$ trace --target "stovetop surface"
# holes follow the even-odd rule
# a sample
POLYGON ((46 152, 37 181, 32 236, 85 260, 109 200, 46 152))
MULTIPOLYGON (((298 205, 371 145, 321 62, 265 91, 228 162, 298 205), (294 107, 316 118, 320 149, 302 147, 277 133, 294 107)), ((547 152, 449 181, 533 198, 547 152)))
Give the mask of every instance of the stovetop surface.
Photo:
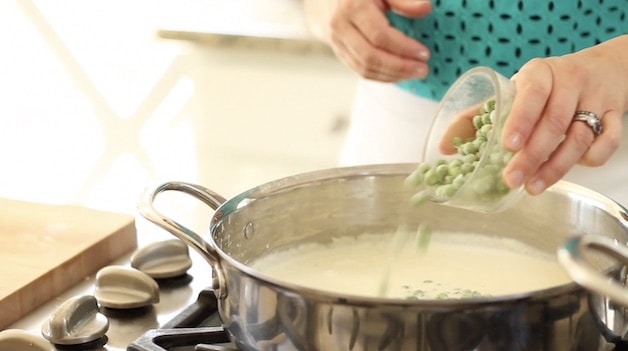
MULTIPOLYGON (((148 331, 162 326, 171 321, 187 307, 193 305, 198 299, 200 293, 211 285, 211 268, 207 262, 194 252, 190 252, 193 264, 186 276, 168 280, 160 281, 160 302, 149 307, 132 310, 113 310, 101 309, 101 312, 107 316, 109 321, 109 329, 106 334, 106 344, 102 345, 95 343, 89 346, 83 345, 78 348, 63 348, 69 350, 92 351, 118 351, 127 350, 128 345, 148 331)), ((8 328, 26 330, 40 335, 42 326, 61 303, 74 296, 94 294, 94 276, 90 276, 82 282, 59 296, 40 307, 8 328)), ((129 266, 129 255, 111 263, 115 265, 129 266)), ((219 325, 218 316, 213 316, 214 320, 205 321, 205 324, 219 325)))
MULTIPOLYGON (((109 318, 109 329, 104 339, 87 345, 78 345, 74 347, 64 347, 63 350, 92 351, 212 351, 218 350, 227 351, 235 350, 233 344, 229 342, 227 334, 222 328, 215 307, 216 299, 208 288, 211 284, 211 270, 208 263, 194 253, 190 253, 194 264, 186 276, 168 280, 160 281, 160 302, 150 307, 131 310, 100 310, 109 318), (187 332, 185 336, 181 337, 182 332, 187 332)), ((41 327, 47 320, 57 306, 67 299, 79 295, 91 295, 94 291, 94 279, 91 277, 54 300, 43 306, 10 327, 41 333, 41 327)), ((628 351, 628 347, 606 344, 600 347, 599 351, 628 351)), ((124 258, 114 264, 127 265, 128 258, 124 258)))

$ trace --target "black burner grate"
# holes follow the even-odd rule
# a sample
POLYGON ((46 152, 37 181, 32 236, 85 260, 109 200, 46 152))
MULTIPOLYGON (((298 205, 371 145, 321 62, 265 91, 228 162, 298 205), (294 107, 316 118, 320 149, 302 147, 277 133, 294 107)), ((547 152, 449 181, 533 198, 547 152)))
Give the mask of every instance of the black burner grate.
POLYGON ((209 289, 205 289, 200 292, 196 301, 185 309, 169 322, 157 329, 151 329, 134 341, 127 347, 127 351, 146 351, 191 350, 200 351, 227 350, 231 347, 228 333, 222 328, 218 315, 218 306, 217 299, 213 291, 209 289))

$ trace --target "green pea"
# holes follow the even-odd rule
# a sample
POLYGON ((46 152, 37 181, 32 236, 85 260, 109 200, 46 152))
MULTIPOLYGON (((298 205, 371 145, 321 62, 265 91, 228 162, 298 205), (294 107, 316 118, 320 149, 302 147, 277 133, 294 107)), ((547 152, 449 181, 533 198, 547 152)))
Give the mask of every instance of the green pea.
POLYGON ((447 164, 449 162, 445 159, 439 159, 435 162, 435 166, 438 167, 438 166, 447 164))
POLYGON ((466 163, 461 166, 461 173, 464 174, 468 174, 474 171, 475 170, 475 166, 471 163, 466 163))
POLYGON ((495 181, 494 177, 491 175, 485 175, 476 180, 473 185, 473 188, 476 193, 480 195, 484 195, 489 193, 493 190, 495 181))
POLYGON ((473 125, 475 128, 476 129, 480 129, 484 124, 483 119, 483 115, 475 115, 473 118, 473 125))
POLYGON ((485 143, 488 141, 488 136, 476 136, 476 139, 474 140, 479 140, 480 142, 485 143))
POLYGON ((500 165, 504 164, 503 163, 503 155, 499 152, 494 152, 490 154, 489 158, 489 162, 493 164, 500 165))
POLYGON ((444 179, 444 178, 449 172, 449 168, 447 164, 440 164, 442 165, 438 165, 435 170, 436 173, 440 179, 444 179))
POLYGON ((451 198, 457 191, 458 189, 459 188, 451 184, 444 184, 446 185, 441 185, 437 187, 435 193, 436 197, 441 198, 451 198))
POLYGON ((418 171, 423 174, 432 168, 432 166, 427 162, 423 162, 418 165, 417 170, 418 171))
POLYGON ((500 181, 496 183, 495 189, 498 194, 503 195, 507 194, 510 190, 503 181, 500 180, 500 181))
POLYGON ((460 174, 454 178, 451 184, 457 188, 460 189, 465 182, 467 178, 463 175, 465 174, 460 174))
POLYGON ((483 154, 485 151, 488 144, 486 143, 482 143, 479 147, 477 153, 479 155, 483 154))
POLYGON ((491 131, 492 133, 493 126, 490 124, 485 124, 484 127, 483 125, 479 131, 482 134, 480 135, 486 136, 490 135, 491 131))
POLYGON ((472 143, 473 142, 469 142, 462 145, 461 146, 463 154, 467 155, 476 153, 478 150, 477 146, 472 143))
POLYGON ((440 183, 440 178, 436 172, 435 169, 429 169, 424 175, 424 184, 430 186, 432 186, 440 183))
POLYGON ((487 125, 488 125, 492 124, 492 120, 490 114, 490 112, 486 112, 481 116, 482 122, 482 126, 487 125))
POLYGON ((425 191, 419 191, 410 198, 410 203, 415 204, 413 205, 418 206, 426 202, 430 199, 430 195, 425 191))
POLYGON ((416 186, 421 185, 424 181, 424 173, 418 170, 416 170, 410 174, 406 179, 405 182, 406 186, 416 186))
POLYGON ((426 224, 421 224, 418 229, 417 231, 416 242, 416 246, 417 250, 422 251, 426 250, 430 241, 431 235, 431 231, 428 226, 424 225, 426 224))
POLYGON ((496 109, 495 111, 494 109, 490 111, 489 116, 489 117, 491 121, 491 123, 495 123, 493 122, 496 121, 497 117, 496 112, 497 114, 496 109))
POLYGON ((495 106, 496 102, 494 99, 488 99, 483 106, 483 111, 485 111, 486 112, 495 110, 495 106))
POLYGON ((471 142, 477 150, 476 153, 486 144, 486 138, 477 138, 471 142))
MULTIPOLYGON (((452 180, 456 177, 462 173, 461 166, 456 166, 458 167, 450 167, 448 170, 448 176, 452 177, 452 180)), ((449 183, 451 183, 450 181, 449 183)))
POLYGON ((474 154, 466 154, 468 155, 464 155, 462 158, 463 165, 470 164, 478 160, 478 156, 474 154))
POLYGON ((501 167, 498 165, 490 163, 487 163, 483 165, 482 170, 482 174, 491 175, 498 175, 502 176, 498 173, 500 173, 501 167))
POLYGON ((462 165, 462 161, 459 159, 453 159, 449 161, 448 164, 451 167, 458 167, 462 165))

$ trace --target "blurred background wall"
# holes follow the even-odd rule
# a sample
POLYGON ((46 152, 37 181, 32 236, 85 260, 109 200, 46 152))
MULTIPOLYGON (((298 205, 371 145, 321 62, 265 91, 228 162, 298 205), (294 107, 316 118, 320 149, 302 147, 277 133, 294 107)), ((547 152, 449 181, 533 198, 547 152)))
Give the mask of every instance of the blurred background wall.
MULTIPOLYGON (((3 45, 0 64, 0 196, 31 201, 54 203, 72 203, 101 209, 134 213, 137 199, 146 186, 169 180, 184 180, 204 185, 228 198, 244 190, 267 181, 294 174, 334 166, 343 138, 356 78, 325 47, 308 36, 303 20, 299 1, 222 0, 170 1, 71 0, 63 1, 7 0, 0 3, 0 41, 3 45)), ((206 223, 209 219, 208 211, 192 201, 173 199, 164 204, 195 222, 206 223)))

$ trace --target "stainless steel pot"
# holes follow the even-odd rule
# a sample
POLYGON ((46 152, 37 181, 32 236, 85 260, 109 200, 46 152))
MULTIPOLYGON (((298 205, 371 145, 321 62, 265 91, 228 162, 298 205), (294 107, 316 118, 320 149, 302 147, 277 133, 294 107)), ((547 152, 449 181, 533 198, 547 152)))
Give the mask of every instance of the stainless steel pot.
MULTIPOLYGON (((403 180, 416 166, 412 164, 397 164, 330 169, 289 177, 258 186, 227 200, 206 188, 189 183, 169 182, 149 190, 140 202, 140 212, 144 217, 167 230, 200 252, 213 268, 213 286, 219 299, 221 320, 241 350, 414 350, 430 351, 467 350, 600 351, 605 344, 591 310, 588 291, 575 283, 509 296, 473 298, 461 300, 408 300, 349 296, 316 289, 310 289, 269 278, 252 269, 250 262, 275 250, 309 242, 329 242, 333 237, 358 235, 367 232, 393 232, 401 222, 410 225, 428 222, 433 231, 468 231, 489 236, 514 238, 552 254, 569 237, 592 233, 625 243, 628 239, 628 229, 625 210, 610 199, 573 184, 561 182, 539 196, 524 198, 513 207, 496 215, 484 214, 432 203, 416 208, 407 201, 413 192, 403 187, 403 180), (171 190, 190 194, 215 209, 206 239, 158 212, 153 203, 160 193, 171 190)), ((612 260, 601 259, 595 263, 600 271, 613 272, 618 270, 612 260)), ((364 266, 378 263, 376 258, 364 266)))

